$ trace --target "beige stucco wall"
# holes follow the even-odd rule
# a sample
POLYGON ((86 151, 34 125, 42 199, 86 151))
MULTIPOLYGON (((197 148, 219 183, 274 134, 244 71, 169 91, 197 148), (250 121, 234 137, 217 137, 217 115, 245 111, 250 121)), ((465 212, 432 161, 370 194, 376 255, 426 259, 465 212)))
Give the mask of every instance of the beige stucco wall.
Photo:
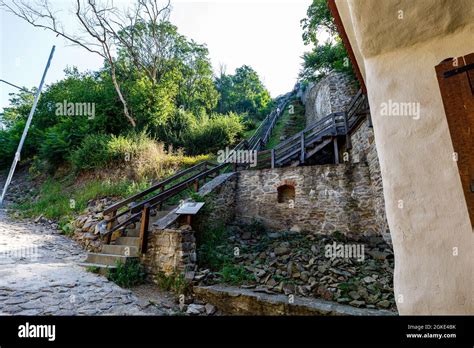
POLYGON ((352 44, 360 54, 364 70, 382 175, 387 217, 391 233, 395 256, 394 286, 400 314, 474 314, 474 234, 471 226, 456 164, 453 160, 453 150, 434 67, 446 58, 465 55, 474 51, 474 7, 469 0, 450 1, 438 0, 396 1, 337 1, 338 9, 343 7, 350 12, 350 22, 343 18, 346 31, 353 33, 348 37, 357 38, 352 44), (401 116, 381 116, 381 105, 390 99, 396 102, 414 102, 420 104, 420 118, 401 116), (409 22, 394 22, 391 17, 400 8, 411 14, 409 22), (471 17, 470 24, 466 24, 466 15, 471 17), (393 38, 397 29, 401 37, 393 38), (453 248, 457 248, 458 256, 453 255, 453 248), (420 9, 431 10, 422 13, 420 9))

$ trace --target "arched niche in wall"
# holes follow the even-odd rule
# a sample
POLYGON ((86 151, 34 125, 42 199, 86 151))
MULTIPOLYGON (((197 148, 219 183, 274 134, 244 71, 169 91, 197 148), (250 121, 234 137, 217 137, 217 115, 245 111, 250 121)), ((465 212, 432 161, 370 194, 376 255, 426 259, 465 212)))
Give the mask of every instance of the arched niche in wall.
POLYGON ((295 189, 294 185, 288 184, 284 184, 277 187, 278 197, 278 203, 287 203, 291 200, 294 201, 295 199, 295 189))

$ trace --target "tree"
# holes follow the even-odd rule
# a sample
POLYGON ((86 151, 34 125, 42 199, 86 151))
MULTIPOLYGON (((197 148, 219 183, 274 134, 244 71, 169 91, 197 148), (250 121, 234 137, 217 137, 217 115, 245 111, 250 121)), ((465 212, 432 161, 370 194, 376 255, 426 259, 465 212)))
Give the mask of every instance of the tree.
POLYGON ((255 70, 249 66, 245 65, 237 68, 234 75, 227 75, 223 73, 216 80, 216 87, 220 94, 220 98, 218 104, 218 110, 222 113, 232 112, 241 113, 247 113, 251 115, 260 117, 265 115, 271 105, 271 96, 264 86, 255 70))
POLYGON ((306 45, 314 44, 314 48, 309 52, 304 53, 303 57, 303 67, 299 75, 301 80, 315 81, 319 80, 333 70, 345 72, 355 80, 355 76, 347 53, 340 37, 339 37, 335 23, 328 6, 327 0, 313 0, 307 11, 307 17, 301 20, 301 25, 303 29, 302 39, 306 45), (324 43, 319 37, 324 33, 328 34, 328 38, 324 43))
POLYGON ((307 11, 307 17, 300 21, 302 27, 304 31, 303 34, 303 40, 306 45, 311 43, 318 44, 318 33, 321 31, 325 31, 332 37, 338 36, 337 28, 335 24, 334 19, 331 14, 326 0, 313 0, 313 3, 309 7, 307 11))
MULTIPOLYGON (((111 3, 92 0, 76 0, 74 11, 77 22, 84 32, 81 36, 68 31, 59 20, 58 12, 52 8, 48 0, 43 0, 37 5, 31 5, 26 1, 0 0, 0 6, 36 27, 51 31, 64 38, 73 44, 78 45, 91 52, 99 55, 107 61, 113 84, 117 94, 123 106, 123 113, 134 128, 136 123, 130 112, 119 81, 117 77, 117 71, 113 52, 117 43, 127 50, 131 59, 136 66, 147 71, 148 67, 141 58, 140 51, 136 46, 135 33, 134 29, 141 23, 147 23, 143 27, 151 27, 152 33, 160 21, 166 19, 170 9, 170 3, 161 8, 156 0, 138 0, 133 11, 121 11, 111 3), (127 19, 130 23, 131 31, 127 31, 124 25, 127 19)), ((155 37, 155 43, 159 42, 159 37, 155 37)), ((152 70, 157 64, 151 64, 152 70)))

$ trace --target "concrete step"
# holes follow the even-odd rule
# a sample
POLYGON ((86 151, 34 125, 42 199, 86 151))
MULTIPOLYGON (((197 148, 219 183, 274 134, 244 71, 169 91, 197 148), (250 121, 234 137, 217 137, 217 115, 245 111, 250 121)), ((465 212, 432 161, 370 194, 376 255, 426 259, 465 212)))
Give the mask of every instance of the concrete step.
POLYGON ((126 235, 128 237, 139 237, 140 231, 139 233, 139 228, 134 228, 136 229, 128 230, 127 228, 126 235))
POLYGON ((92 263, 84 262, 80 262, 82 263, 78 263, 78 265, 84 267, 89 268, 93 268, 97 269, 97 271, 93 273, 97 273, 103 275, 107 275, 109 270, 115 270, 116 268, 116 266, 107 265, 92 263))
POLYGON ((139 238, 137 237, 120 237, 115 240, 115 245, 119 245, 134 246, 138 247, 139 245, 139 238))
POLYGON ((125 262, 137 257, 129 257, 121 255, 108 254, 98 253, 88 253, 86 258, 85 263, 94 264, 99 264, 112 266, 116 266, 117 262, 125 263, 125 262))
POLYGON ((108 254, 137 257, 138 255, 138 247, 136 246, 120 245, 115 245, 109 244, 111 245, 103 245, 101 252, 101 253, 108 254))
POLYGON ((288 302, 288 296, 281 294, 270 294, 250 289, 245 289, 233 286, 219 285, 212 285, 210 286, 197 286, 193 287, 193 292, 196 298, 204 302, 211 303, 223 312, 232 315, 252 315, 267 316, 271 315, 322 316, 393 316, 398 314, 392 311, 375 309, 359 308, 317 298, 313 298, 294 296, 294 302, 288 302))

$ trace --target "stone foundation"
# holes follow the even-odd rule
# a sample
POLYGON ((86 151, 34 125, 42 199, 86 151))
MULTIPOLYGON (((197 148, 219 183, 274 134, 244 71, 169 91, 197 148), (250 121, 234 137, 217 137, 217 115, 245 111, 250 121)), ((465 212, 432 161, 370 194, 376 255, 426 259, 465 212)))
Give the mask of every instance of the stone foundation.
POLYGON ((172 228, 161 230, 155 230, 150 233, 148 240, 148 245, 147 252, 142 257, 142 262, 145 266, 148 275, 155 276, 159 273, 163 273, 167 275, 190 272, 194 272, 196 268, 196 242, 194 232, 190 226, 186 225, 179 228, 172 228))

